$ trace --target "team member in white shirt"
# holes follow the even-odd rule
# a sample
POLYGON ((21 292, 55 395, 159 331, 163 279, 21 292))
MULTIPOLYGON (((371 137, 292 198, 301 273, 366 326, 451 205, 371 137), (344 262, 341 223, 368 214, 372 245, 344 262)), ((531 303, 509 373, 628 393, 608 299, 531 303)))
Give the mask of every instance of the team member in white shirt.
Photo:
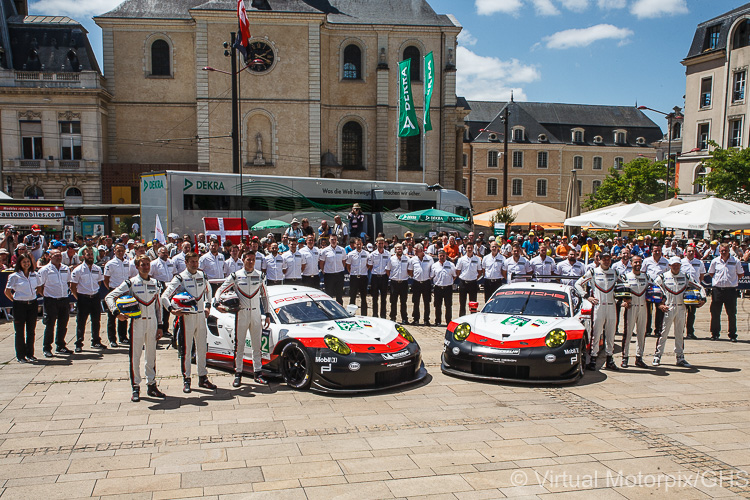
POLYGON ((35 333, 38 311, 37 295, 42 293, 40 276, 34 271, 34 264, 30 255, 23 255, 18 258, 15 268, 15 272, 9 276, 4 293, 7 298, 13 302, 13 316, 15 335, 15 349, 17 361, 21 363, 36 361, 34 354, 35 333))
MULTIPOLYGON (((125 257, 126 252, 123 244, 120 243, 115 245, 115 257, 106 263, 104 270, 104 283, 107 289, 111 291, 116 288, 123 282, 129 278, 129 273, 130 263, 125 257)), ((118 338, 121 343, 128 344, 127 329, 127 322, 116 321, 116 317, 108 308, 107 312, 108 318, 107 325, 108 339, 110 343, 110 347, 117 347, 118 338)))
POLYGON ((431 272, 434 288, 435 310, 435 326, 440 326, 442 323, 442 307, 445 306, 445 313, 446 324, 450 324, 452 317, 452 306, 453 286, 457 273, 455 266, 448 260, 444 249, 438 250, 438 261, 432 265, 431 272))
POLYGON ((318 289, 320 288, 319 264, 320 258, 320 254, 319 250, 315 245, 315 237, 309 234, 306 238, 306 245, 300 249, 300 252, 303 256, 304 269, 302 274, 303 284, 306 286, 318 289))
MULTIPOLYGON (((548 242, 546 239, 540 246, 538 254, 529 261, 533 271, 537 275, 552 275, 556 274, 557 268, 555 261, 547 254, 547 246, 548 242)), ((537 278, 536 282, 550 282, 550 278, 537 278)))
MULTIPOLYGON (((618 260, 611 266, 618 274, 618 275, 623 277, 628 273, 632 271, 632 265, 630 261, 630 250, 626 247, 621 249, 618 260)), ((616 332, 619 332, 620 314, 623 300, 616 300, 616 312, 617 316, 616 323, 616 332)), ((627 330, 627 323, 623 329, 627 330)), ((627 321, 626 317, 625 321, 627 321)))
POLYGON ((175 266, 175 274, 179 274, 186 269, 185 260, 185 255, 190 252, 191 252, 192 246, 190 242, 185 241, 180 245, 181 252, 177 253, 172 259, 175 266))
MULTIPOLYGON (((661 245, 653 245, 651 256, 643 260, 642 269, 654 282, 658 275, 667 271, 669 267, 667 259, 663 257, 661 245)), ((657 337, 661 335, 663 324, 664 313, 662 309, 658 307, 655 308, 655 312, 652 314, 652 304, 650 301, 647 305, 647 328, 646 333, 647 337, 651 333, 652 315, 654 316, 654 331, 657 337)))
POLYGON ((403 253, 403 247, 400 243, 395 245, 394 250, 395 253, 390 256, 386 269, 389 273, 391 298, 390 299, 390 320, 396 322, 396 314, 397 302, 400 302, 401 323, 408 324, 407 302, 408 292, 408 273, 409 257, 403 253))
POLYGON ((224 277, 228 276, 232 273, 237 271, 243 268, 242 260, 239 254, 239 247, 234 243, 230 249, 230 254, 228 258, 225 258, 224 269, 224 277))
POLYGON ((507 279, 506 260, 500 252, 499 244, 495 241, 490 242, 490 253, 484 256, 482 262, 482 266, 484 270, 484 297, 485 303, 489 301, 501 284, 506 277, 507 279))
POLYGON ((278 244, 274 242, 270 246, 269 254, 262 259, 262 271, 265 272, 267 282, 269 286, 278 285, 282 285, 284 278, 284 273, 283 269, 284 265, 284 259, 279 252, 278 244))
MULTIPOLYGON (((213 238, 210 242, 209 252, 201 256, 199 260, 199 267, 206 275, 209 280, 224 280, 224 258, 223 254, 219 252, 219 241, 213 238)), ((212 292, 214 294, 220 284, 215 281, 210 284, 212 292)))
POLYGON ((100 330, 101 306, 101 300, 99 295, 100 285, 104 278, 102 269, 94 263, 93 250, 84 247, 83 255, 84 262, 72 271, 70 282, 70 290, 76 299, 78 307, 77 316, 77 338, 75 346, 75 353, 81 353, 84 341, 84 332, 87 319, 91 319, 91 347, 99 349, 105 348, 101 343, 100 330))
POLYGON ((67 250, 62 253, 62 263, 72 269, 79 265, 82 262, 78 254, 78 248, 77 243, 71 242, 67 244, 67 250))
POLYGON ((516 275, 526 275, 532 272, 532 268, 527 259, 521 255, 521 248, 518 243, 514 243, 512 249, 512 256, 506 259, 506 271, 509 283, 524 282, 528 280, 524 277, 517 278, 516 275))
POLYGON ((300 285, 302 282, 302 274, 305 268, 304 256, 298 248, 298 243, 297 239, 290 239, 289 241, 290 249, 281 256, 284 260, 283 264, 284 280, 284 284, 293 284, 300 285))
POLYGON ((469 243, 466 247, 466 254, 458 258, 456 266, 461 282, 459 286, 459 316, 466 315, 466 305, 467 299, 473 302, 477 301, 478 287, 478 281, 481 277, 483 272, 481 257, 474 254, 474 245, 469 243))
POLYGON ((370 253, 368 260, 368 267, 371 272, 370 284, 373 301, 373 316, 384 318, 386 317, 386 303, 388 284, 388 276, 386 268, 390 260, 390 252, 385 249, 385 239, 379 236, 376 240, 376 249, 370 253))
POLYGON ((338 246, 338 240, 335 234, 331 234, 330 239, 330 245, 320 252, 319 263, 320 270, 323 272, 324 278, 325 292, 330 296, 335 297, 336 301, 343 305, 344 273, 345 269, 346 253, 343 247, 338 246))
POLYGON ((55 249, 50 251, 50 263, 41 268, 39 272, 40 281, 43 287, 45 322, 45 329, 43 347, 44 357, 52 357, 51 350, 53 338, 53 331, 56 325, 55 337, 56 353, 70 355, 71 351, 67 349, 65 340, 70 311, 69 298, 69 287, 70 275, 69 268, 62 264, 62 256, 59 250, 55 249))
POLYGON ((434 260, 424 252, 424 245, 420 243, 414 246, 415 256, 411 257, 407 270, 408 270, 409 276, 413 278, 412 289, 413 319, 412 324, 416 325, 420 323, 420 300, 423 304, 425 325, 429 325, 430 315, 431 289, 431 270, 434 260))
MULTIPOLYGON (((681 262, 682 264, 681 271, 692 278, 695 281, 702 284, 705 276, 705 267, 702 260, 695 258, 696 252, 694 246, 690 245, 685 248, 684 256, 681 262)), ((696 305, 686 305, 687 312, 686 331, 686 338, 691 339, 696 339, 694 326, 697 308, 696 305)))
MULTIPOLYGON (((168 256, 168 250, 166 246, 162 246, 157 250, 158 258, 152 261, 150 267, 150 274, 158 283, 161 293, 172 279, 176 273, 174 262, 168 256)), ((169 310, 163 309, 161 313, 161 321, 160 325, 163 335, 168 334, 169 326, 169 310)))
POLYGON ((561 280, 561 283, 573 286, 579 277, 583 276, 585 272, 585 267, 583 263, 577 260, 577 252, 572 246, 569 250, 567 258, 557 264, 557 274, 561 276, 569 276, 573 279, 567 280, 561 280))
POLYGON ((710 308, 711 316, 711 330, 712 340, 719 340, 721 329, 721 315, 722 305, 725 309, 728 317, 728 336, 732 342, 737 342, 736 308, 737 310, 737 288, 739 284, 739 278, 745 274, 740 261, 730 255, 729 245, 724 243, 719 246, 719 257, 714 258, 711 263, 707 274, 712 277, 712 299, 710 308))
POLYGON ((361 237, 353 238, 354 245, 354 249, 348 253, 346 260, 346 268, 350 278, 350 304, 356 304, 358 294, 361 299, 361 314, 367 316, 368 263, 369 253, 363 247, 361 237))

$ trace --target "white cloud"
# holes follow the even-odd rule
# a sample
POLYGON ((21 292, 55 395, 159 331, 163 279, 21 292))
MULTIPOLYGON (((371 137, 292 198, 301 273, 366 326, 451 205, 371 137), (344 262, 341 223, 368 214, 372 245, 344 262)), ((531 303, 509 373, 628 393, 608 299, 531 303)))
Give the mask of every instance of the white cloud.
POLYGON ((639 18, 654 18, 666 15, 671 15, 684 14, 688 13, 688 8, 685 0, 636 0, 631 7, 631 13, 635 15, 639 18))
POLYGON ((537 15, 546 16, 558 15, 561 13, 552 2, 551 0, 531 0, 534 6, 537 15))
POLYGON ((523 4, 521 0, 475 0, 475 4, 477 9, 477 13, 481 15, 490 15, 499 12, 508 14, 517 15, 523 4))
POLYGON ((539 80, 541 75, 535 66, 524 64, 516 59, 505 61, 495 57, 481 56, 460 45, 457 49, 457 64, 459 69, 457 73, 457 94, 473 100, 500 100, 509 98, 511 90, 517 100, 526 100, 526 96, 520 84, 529 83, 539 80))
POLYGON ((556 49, 565 49, 579 47, 585 47, 595 42, 602 40, 611 39, 620 40, 622 44, 629 37, 633 35, 633 31, 626 28, 621 28, 608 24, 599 24, 588 28, 580 29, 571 29, 558 32, 543 39, 547 48, 556 49))
POLYGON ((97 15, 108 12, 118 6, 123 0, 40 0, 30 4, 30 12, 35 13, 42 13, 56 15, 65 15, 80 21, 82 17, 97 15))
POLYGON ((588 0, 560 0, 560 3, 567 9, 576 12, 582 12, 588 8, 588 0))
POLYGON ((458 36, 457 39, 458 43, 463 46, 473 46, 478 42, 477 38, 472 35, 469 30, 464 28, 458 36))
POLYGON ((597 0, 598 7, 603 10, 608 10, 621 9, 626 8, 627 0, 597 0))

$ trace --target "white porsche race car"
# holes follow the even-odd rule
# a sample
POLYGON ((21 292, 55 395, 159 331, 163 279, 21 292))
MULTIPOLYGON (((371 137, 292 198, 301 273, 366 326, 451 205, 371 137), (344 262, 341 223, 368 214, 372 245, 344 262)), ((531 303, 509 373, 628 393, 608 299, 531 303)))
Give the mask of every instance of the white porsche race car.
MULTIPOLYGON (((289 386, 298 389, 310 388, 322 392, 358 392, 386 389, 416 382, 426 378, 427 372, 422 362, 420 347, 405 327, 384 319, 353 315, 357 306, 343 307, 321 290, 300 286, 283 285, 268 287, 268 297, 271 308, 271 328, 263 330, 261 344, 263 369, 281 375, 289 386)), ((208 320, 208 363, 233 370, 234 314, 212 308, 208 320)), ((244 364, 246 373, 253 373, 251 346, 249 334, 246 343, 244 364)))
POLYGON ((584 373, 586 364, 585 353, 589 352, 591 325, 591 304, 580 296, 572 286, 554 283, 537 283, 531 282, 502 285, 480 312, 458 318, 447 326, 441 369, 446 374, 477 379, 534 383, 563 383, 577 381, 584 373))

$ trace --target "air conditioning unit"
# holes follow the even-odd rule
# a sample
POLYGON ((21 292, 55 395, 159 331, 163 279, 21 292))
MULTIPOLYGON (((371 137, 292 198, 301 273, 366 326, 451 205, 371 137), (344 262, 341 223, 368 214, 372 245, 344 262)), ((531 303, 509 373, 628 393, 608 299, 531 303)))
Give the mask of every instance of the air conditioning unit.
POLYGON ((548 138, 547 138, 546 134, 539 134, 538 137, 538 142, 547 142, 548 138))
POLYGON ((593 141, 595 144, 599 144, 603 143, 603 139, 602 136, 595 136, 593 140, 593 141))

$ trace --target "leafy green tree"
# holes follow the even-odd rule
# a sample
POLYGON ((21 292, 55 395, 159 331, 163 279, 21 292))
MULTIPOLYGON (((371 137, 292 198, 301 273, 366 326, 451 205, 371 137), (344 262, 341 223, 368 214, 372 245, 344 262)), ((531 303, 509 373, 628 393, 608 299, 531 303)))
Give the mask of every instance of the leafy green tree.
MULTIPOLYGON (((622 170, 612 168, 596 192, 588 196, 583 204, 587 209, 591 210, 622 202, 629 204, 637 202, 651 204, 665 199, 665 187, 664 183, 667 173, 665 161, 655 162, 646 158, 637 158, 623 165, 622 170)), ((668 196, 673 197, 677 191, 670 186, 668 196)))
POLYGON ((510 207, 505 207, 500 209, 492 216, 491 221, 493 223, 506 223, 506 228, 510 226, 516 219, 515 215, 510 207))
POLYGON ((698 179, 695 183, 704 185, 708 191, 713 193, 720 198, 743 203, 750 203, 750 149, 729 148, 725 149, 719 147, 717 143, 710 141, 710 145, 714 148, 710 153, 711 157, 703 161, 703 167, 710 170, 703 179, 698 179))

